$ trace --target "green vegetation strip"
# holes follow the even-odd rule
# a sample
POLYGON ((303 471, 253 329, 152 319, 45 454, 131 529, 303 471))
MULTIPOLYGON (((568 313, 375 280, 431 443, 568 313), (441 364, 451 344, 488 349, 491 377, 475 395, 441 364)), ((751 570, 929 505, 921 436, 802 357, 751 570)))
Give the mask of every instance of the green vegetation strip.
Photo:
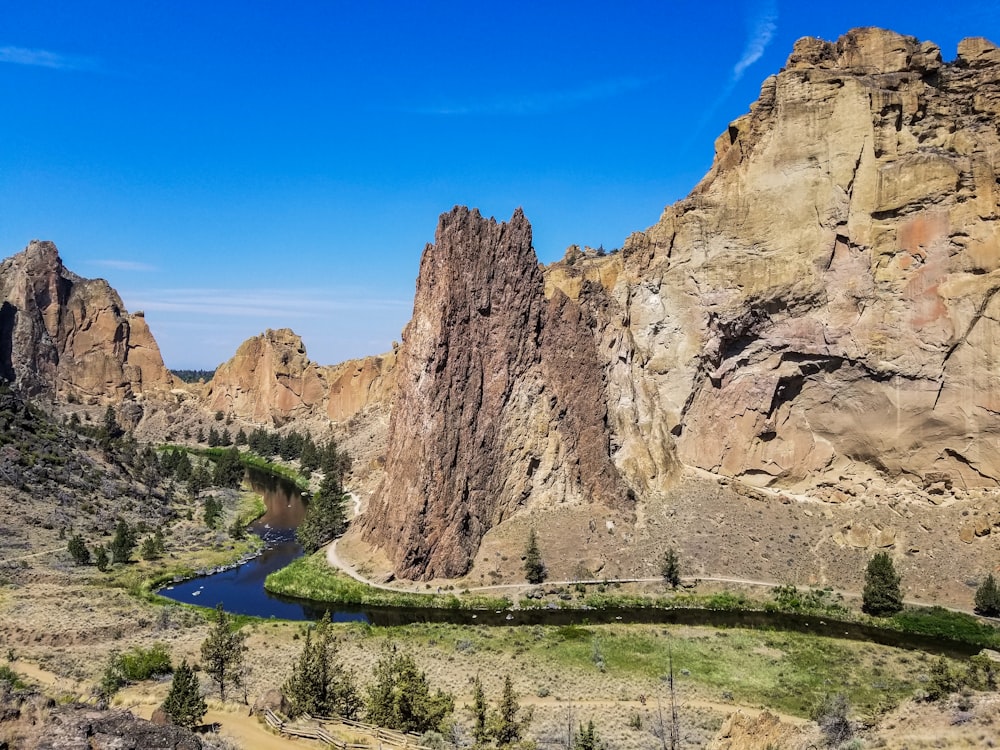
POLYGON ((926 654, 873 644, 783 631, 637 624, 499 627, 482 626, 474 628, 445 624, 418 624, 380 628, 361 625, 343 626, 350 638, 393 641, 424 656, 427 663, 447 665, 460 662, 504 665, 504 670, 523 671, 525 678, 539 685, 539 695, 549 695, 564 704, 587 699, 596 684, 617 684, 621 700, 636 700, 643 694, 654 711, 658 698, 667 702, 666 681, 672 663, 680 702, 698 698, 744 705, 763 705, 792 715, 807 717, 826 694, 843 693, 860 716, 881 712, 920 690, 935 660, 926 654))
MULTIPOLYGON (((279 475, 293 482, 300 489, 309 490, 309 478, 299 472, 295 468, 267 460, 253 453, 246 451, 238 451, 240 462, 246 466, 259 469, 274 474, 279 475)), ((212 458, 216 458, 233 449, 224 447, 197 447, 173 444, 161 444, 158 449, 162 451, 175 450, 212 458)))
POLYGON ((324 603, 361 606, 491 610, 508 608, 513 604, 509 599, 476 595, 403 592, 379 589, 360 582, 330 567, 325 558, 325 553, 321 551, 311 556, 299 558, 284 568, 269 575, 265 582, 265 589, 272 593, 324 603))
MULTIPOLYGON (((730 592, 708 594, 680 593, 659 596, 610 592, 585 593, 575 601, 559 601, 560 608, 586 610, 651 609, 695 609, 821 616, 831 622, 853 623, 894 632, 946 639, 982 648, 1000 649, 1000 630, 973 616, 936 607, 908 609, 889 618, 869 617, 846 607, 827 590, 795 591, 791 586, 778 589, 776 600, 761 600, 730 592)), ((466 594, 446 594, 388 591, 364 584, 329 566, 323 552, 295 560, 287 567, 268 576, 265 589, 273 593, 322 603, 365 606, 497 610, 512 607, 510 599, 466 594)), ((523 598, 518 606, 525 609, 548 607, 550 602, 523 598)))

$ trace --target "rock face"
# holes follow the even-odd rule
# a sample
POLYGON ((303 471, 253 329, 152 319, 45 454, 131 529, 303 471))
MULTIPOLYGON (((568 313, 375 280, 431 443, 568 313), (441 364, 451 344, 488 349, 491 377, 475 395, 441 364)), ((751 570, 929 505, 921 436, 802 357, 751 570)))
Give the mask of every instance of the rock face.
POLYGON ((333 421, 346 421, 355 415, 371 406, 390 403, 396 386, 395 375, 396 355, 394 351, 385 354, 347 361, 336 365, 324 368, 326 381, 328 385, 326 408, 326 415, 333 421))
POLYGON ((427 246, 422 257, 412 319, 405 331, 397 362, 397 388, 390 427, 385 479, 364 517, 364 537, 385 550, 401 576, 425 578, 459 576, 467 569, 484 533, 531 499, 627 505, 627 489, 610 460, 602 371, 594 349, 594 338, 581 308, 560 293, 546 301, 543 276, 532 247, 530 226, 519 209, 508 224, 482 218, 477 211, 457 208, 441 216, 434 245, 427 246))
POLYGON ((302 339, 289 329, 265 330, 265 332, 244 342, 231 359, 217 368, 206 397, 208 409, 221 410, 257 422, 281 421, 310 412, 322 403, 326 390, 320 368, 308 359, 302 339))
POLYGON ((44 393, 65 399, 74 398, 102 401, 121 401, 170 388, 175 380, 167 369, 141 312, 130 315, 116 292, 103 280, 83 279, 64 268, 55 245, 49 242, 32 241, 24 251, 0 263, 0 378, 14 383, 29 396, 44 393))
POLYGON ((857 29, 833 43, 807 38, 797 43, 784 71, 764 82, 759 100, 717 140, 714 167, 688 198, 667 209, 657 225, 628 239, 622 255, 601 264, 622 264, 607 291, 600 324, 611 393, 636 394, 634 401, 611 399, 611 425, 630 452, 652 451, 650 437, 632 429, 628 422, 664 425, 673 435, 672 446, 682 463, 764 484, 804 485, 848 475, 921 476, 934 472, 958 484, 995 486, 1000 478, 1000 414, 995 387, 1000 317, 1000 52, 984 39, 965 40, 954 63, 943 64, 937 46, 879 29, 857 29))
POLYGON ((371 404, 384 402, 393 387, 394 354, 348 361, 332 367, 322 367, 309 359, 301 338, 288 328, 267 331, 244 342, 233 357, 217 369, 206 394, 206 406, 254 422, 283 424, 291 420, 322 414, 335 421, 346 420, 371 404))

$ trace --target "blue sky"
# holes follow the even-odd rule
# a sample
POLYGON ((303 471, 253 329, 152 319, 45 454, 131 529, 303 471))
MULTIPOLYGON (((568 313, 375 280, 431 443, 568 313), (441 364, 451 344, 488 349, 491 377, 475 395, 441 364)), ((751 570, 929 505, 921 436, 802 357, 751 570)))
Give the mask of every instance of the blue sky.
POLYGON ((664 206, 686 195, 710 165, 714 138, 756 98, 762 79, 782 67, 795 40, 808 34, 833 40, 853 26, 878 25, 937 42, 948 60, 965 36, 985 36, 1000 43, 1000 12, 994 2, 842 2, 828 4, 750 0, 746 2, 579 2, 294 2, 152 0, 141 2, 1 1, 0 22, 0 254, 18 253, 33 237, 55 241, 67 266, 83 276, 108 278, 132 311, 143 309, 169 367, 213 367, 231 356, 240 342, 268 327, 291 327, 302 336, 312 359, 325 364, 387 350, 409 318, 420 252, 433 235, 439 214, 460 203, 505 220, 520 205, 534 226, 535 248, 543 262, 553 262, 572 243, 618 247, 629 233, 654 224, 664 206))

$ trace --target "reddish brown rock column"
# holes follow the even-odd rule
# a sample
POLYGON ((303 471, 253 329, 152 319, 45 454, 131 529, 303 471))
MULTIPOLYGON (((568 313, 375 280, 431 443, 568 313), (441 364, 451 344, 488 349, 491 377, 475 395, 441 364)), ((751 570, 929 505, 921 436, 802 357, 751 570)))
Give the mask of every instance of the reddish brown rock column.
POLYGON ((386 550, 400 576, 416 578, 451 577, 465 574, 484 534, 534 496, 590 501, 593 487, 582 485, 594 475, 608 500, 626 496, 609 459, 600 392, 601 374, 579 311, 565 311, 566 299, 554 304, 554 328, 565 340, 547 339, 544 331, 547 316, 543 277, 531 244, 531 227, 519 208, 507 224, 485 219, 476 211, 457 207, 441 217, 434 244, 427 247, 422 258, 412 319, 406 329, 398 360, 397 391, 390 428, 385 478, 364 518, 364 538, 386 550), (560 346, 580 348, 579 361, 596 370, 586 388, 574 387, 573 356, 556 356, 560 346), (558 424, 569 425, 572 438, 567 440, 558 424))

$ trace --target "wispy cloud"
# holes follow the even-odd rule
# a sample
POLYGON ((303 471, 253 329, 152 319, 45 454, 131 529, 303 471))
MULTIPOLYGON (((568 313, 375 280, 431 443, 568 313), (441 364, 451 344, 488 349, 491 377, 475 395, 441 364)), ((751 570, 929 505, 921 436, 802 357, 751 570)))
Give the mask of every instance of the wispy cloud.
POLYGON ((462 102, 448 102, 411 108, 411 113, 420 114, 450 116, 489 115, 511 115, 516 116, 542 114, 568 109, 591 102, 616 96, 645 87, 655 79, 647 78, 623 77, 609 80, 593 82, 573 89, 542 92, 526 92, 462 102))
POLYGON ((94 265, 96 265, 117 270, 126 271, 151 272, 160 270, 155 266, 141 262, 113 259, 99 259, 90 261, 94 265))
POLYGON ((11 46, 1 46, 0 51, 0 63, 5 63, 61 70, 95 70, 99 67, 96 60, 86 57, 66 55, 42 49, 34 49, 11 46))
POLYGON ((772 40, 777 29, 777 22, 778 16, 776 4, 773 0, 768 0, 757 7, 752 22, 750 33, 744 47, 743 54, 733 68, 731 81, 735 82, 741 79, 746 69, 762 57, 767 47, 772 40))
POLYGON ((239 289, 179 288, 138 291, 127 295, 130 308, 177 314, 190 314, 250 318, 266 318, 277 321, 292 319, 316 318, 348 312, 404 309, 412 305, 412 300, 393 299, 365 294, 365 290, 239 289))
POLYGON ((775 0, 762 0, 753 7, 753 12, 749 19, 748 34, 740 57, 733 67, 728 79, 709 106, 705 108, 697 126, 691 130, 687 146, 689 148, 700 139, 702 133, 715 116, 718 110, 733 92, 747 69, 760 59, 773 39, 778 27, 778 12, 775 0))

